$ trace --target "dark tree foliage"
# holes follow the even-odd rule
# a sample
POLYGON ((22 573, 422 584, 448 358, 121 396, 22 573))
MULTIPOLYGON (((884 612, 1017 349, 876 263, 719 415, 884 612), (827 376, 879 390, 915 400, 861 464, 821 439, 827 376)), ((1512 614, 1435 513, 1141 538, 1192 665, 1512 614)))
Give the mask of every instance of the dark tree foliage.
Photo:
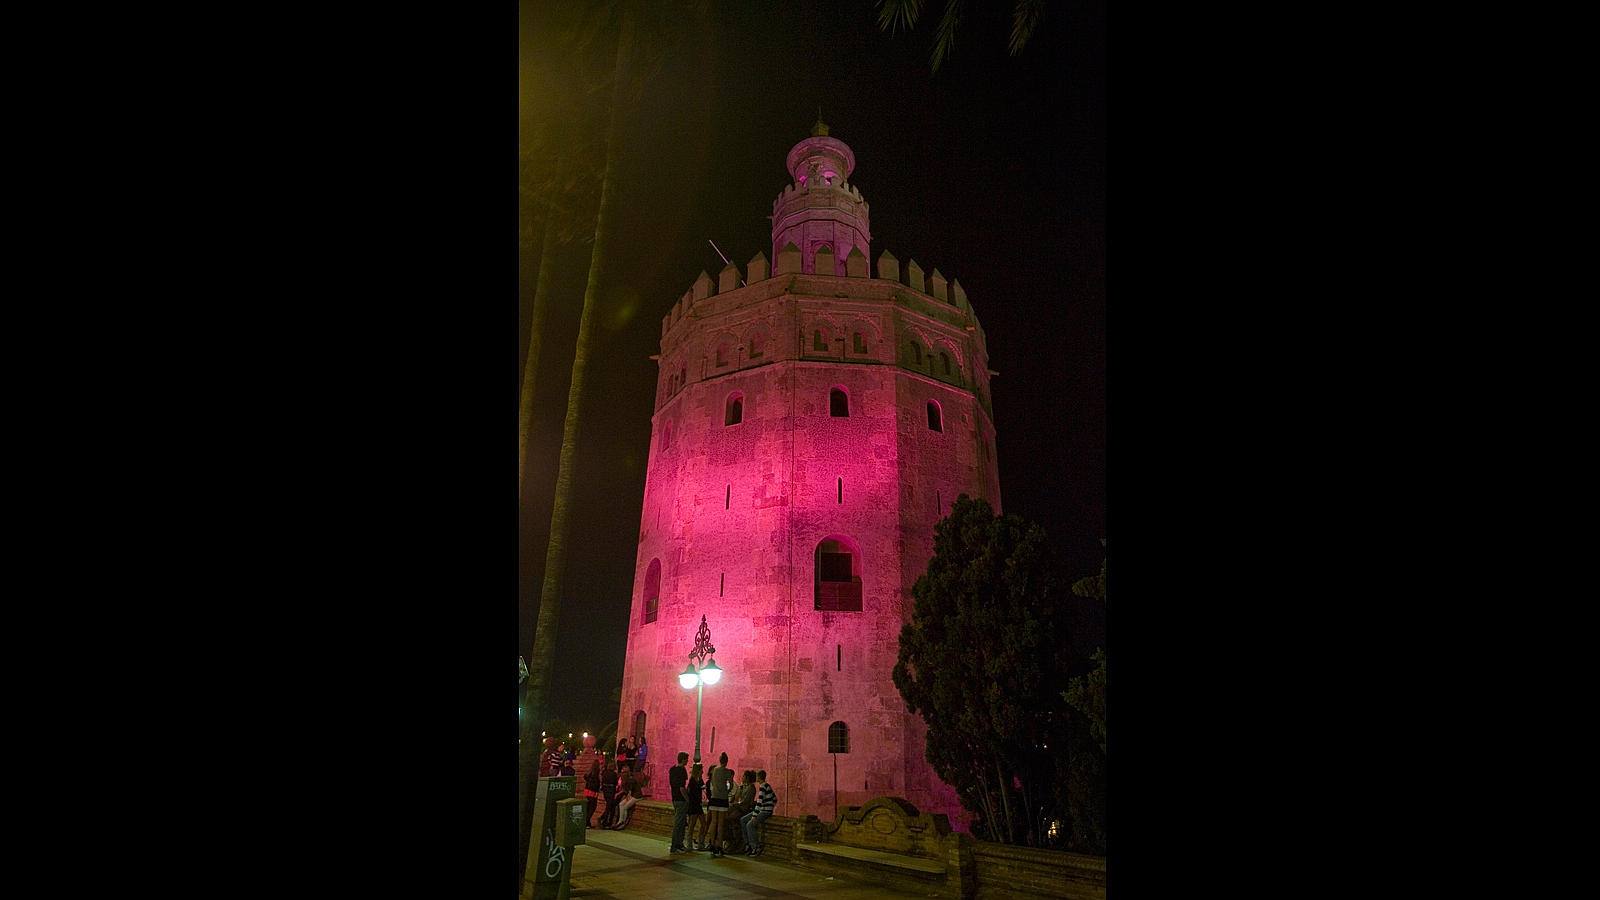
POLYGON ((957 789, 979 836, 1007 843, 1104 853, 1104 752, 1092 737, 1089 720, 1068 701, 1065 689, 1074 670, 1089 672, 1089 659, 1074 659, 1073 623, 1087 619, 1076 607, 1101 601, 1073 595, 1053 573, 1043 529, 1014 515, 997 517, 987 502, 962 495, 935 528, 935 552, 926 573, 915 582, 913 616, 902 628, 893 680, 911 710, 921 714, 928 725, 926 756, 942 779, 957 789), (1051 836, 1051 823, 1063 824, 1051 836))

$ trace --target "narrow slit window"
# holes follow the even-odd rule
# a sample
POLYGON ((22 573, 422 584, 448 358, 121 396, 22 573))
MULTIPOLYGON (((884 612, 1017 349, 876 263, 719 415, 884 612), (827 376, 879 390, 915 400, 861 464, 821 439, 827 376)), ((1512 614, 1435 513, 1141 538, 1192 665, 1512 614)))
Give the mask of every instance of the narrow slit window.
POLYGON ((731 483, 726 486, 725 495, 725 510, 730 508, 731 502, 731 483))
POLYGON ((836 645, 837 661, 837 671, 842 671, 842 645, 836 645))
POLYGON ((719 597, 724 595, 725 585, 725 573, 719 573, 719 597))
POLYGON ((643 595, 643 624, 653 623, 658 618, 661 571, 661 565, 659 559, 653 559, 648 567, 644 584, 643 595))
POLYGON ((837 479, 837 503, 842 504, 842 476, 837 479))

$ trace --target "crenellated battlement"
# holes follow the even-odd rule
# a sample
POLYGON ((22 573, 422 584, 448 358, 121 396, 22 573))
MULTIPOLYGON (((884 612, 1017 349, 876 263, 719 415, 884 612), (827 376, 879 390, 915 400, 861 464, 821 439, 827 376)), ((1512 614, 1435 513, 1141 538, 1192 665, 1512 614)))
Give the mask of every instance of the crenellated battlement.
MULTIPOLYGON (((740 286, 746 275, 732 262, 722 269, 715 281, 704 269, 662 320, 661 334, 664 340, 675 326, 693 311, 708 314, 737 306, 740 299, 757 300, 773 295, 771 290, 754 290, 764 282, 799 275, 822 279, 833 278, 870 281, 888 281, 907 288, 926 301, 954 309, 970 320, 977 333, 982 335, 981 325, 959 280, 948 280, 937 267, 928 277, 914 258, 907 262, 903 273, 896 257, 887 249, 878 256, 876 276, 872 275, 866 257, 854 247, 844 261, 845 275, 817 275, 815 262, 808 273, 803 265, 800 250, 791 243, 778 252, 778 265, 769 277, 766 255, 759 253, 748 263, 748 281, 740 286), (732 294, 741 294, 730 303, 726 300, 732 294), (714 306, 707 301, 718 300, 714 306)), ((835 268, 832 247, 823 243, 812 255, 822 259, 824 271, 835 268)))

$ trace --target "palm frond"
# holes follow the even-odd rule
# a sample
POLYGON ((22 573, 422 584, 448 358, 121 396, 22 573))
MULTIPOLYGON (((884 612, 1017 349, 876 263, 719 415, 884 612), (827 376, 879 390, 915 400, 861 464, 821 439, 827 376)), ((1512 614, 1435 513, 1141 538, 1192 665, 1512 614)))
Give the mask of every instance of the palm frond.
POLYGON ((914 28, 921 11, 923 0, 879 0, 878 6, 880 30, 893 32, 903 25, 908 31, 914 28))
POLYGON ((935 42, 932 53, 931 67, 936 74, 942 63, 953 51, 955 43, 955 33, 961 19, 964 0, 947 0, 944 12, 937 29, 935 42))
POLYGON ((1014 56, 1019 54, 1035 31, 1042 17, 1046 0, 1016 0, 1013 16, 1013 26, 1010 37, 1009 46, 1010 54, 1014 56))

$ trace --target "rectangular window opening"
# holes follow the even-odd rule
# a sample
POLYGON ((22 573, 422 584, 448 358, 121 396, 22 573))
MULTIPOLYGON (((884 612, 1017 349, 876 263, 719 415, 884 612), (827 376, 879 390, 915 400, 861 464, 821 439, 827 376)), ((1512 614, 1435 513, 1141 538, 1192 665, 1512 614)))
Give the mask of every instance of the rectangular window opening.
POLYGON ((837 671, 842 671, 842 645, 836 645, 837 653, 837 671))

